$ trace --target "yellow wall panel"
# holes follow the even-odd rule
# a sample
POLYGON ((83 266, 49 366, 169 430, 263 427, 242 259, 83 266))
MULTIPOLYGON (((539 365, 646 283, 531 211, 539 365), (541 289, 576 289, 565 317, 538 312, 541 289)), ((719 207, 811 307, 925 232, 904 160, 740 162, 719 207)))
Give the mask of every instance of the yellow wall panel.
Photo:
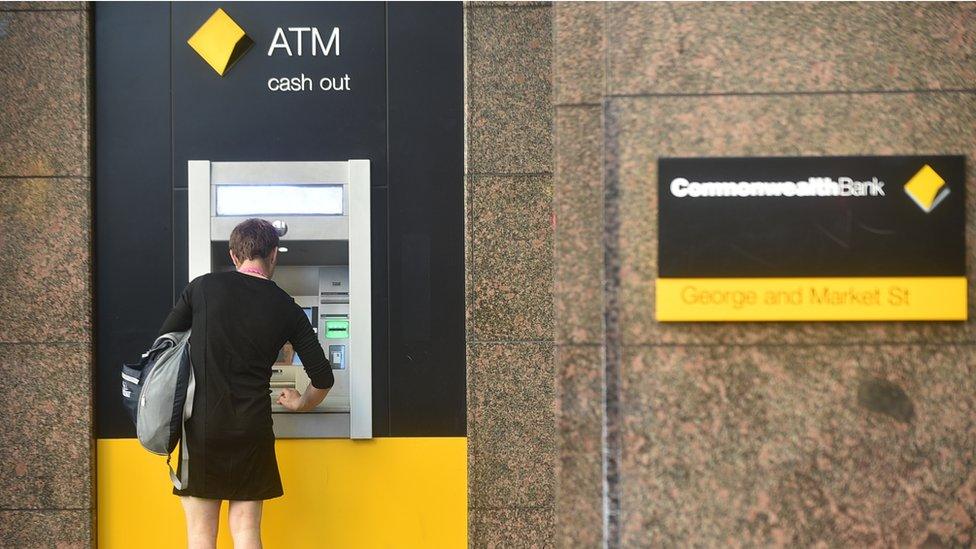
MULTIPOLYGON (((287 439, 277 441, 276 448, 285 496, 264 503, 263 540, 266 548, 463 548, 467 545, 466 438, 381 438, 368 441, 287 439)), ((134 439, 101 439, 97 441, 98 545, 103 549, 139 547, 143 549, 184 547, 185 543, 184 519, 178 498, 172 494, 164 458, 150 454, 134 439)), ((232 548, 227 526, 226 503, 223 507, 218 548, 232 548)))

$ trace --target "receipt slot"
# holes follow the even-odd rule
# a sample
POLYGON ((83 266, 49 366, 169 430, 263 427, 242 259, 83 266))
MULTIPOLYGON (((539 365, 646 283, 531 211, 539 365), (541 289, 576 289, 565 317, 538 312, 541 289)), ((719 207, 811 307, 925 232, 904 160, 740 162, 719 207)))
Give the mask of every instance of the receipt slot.
POLYGON ((371 337, 370 192, 369 160, 354 160, 330 162, 216 162, 188 161, 189 278, 193 279, 203 273, 234 269, 227 247, 232 228, 245 219, 257 217, 271 221, 282 236, 273 281, 292 296, 307 315, 332 366, 335 383, 325 400, 312 412, 292 413, 272 402, 283 387, 304 391, 310 383, 298 357, 289 344, 282 348, 272 368, 270 396, 276 436, 284 438, 372 438, 371 337))

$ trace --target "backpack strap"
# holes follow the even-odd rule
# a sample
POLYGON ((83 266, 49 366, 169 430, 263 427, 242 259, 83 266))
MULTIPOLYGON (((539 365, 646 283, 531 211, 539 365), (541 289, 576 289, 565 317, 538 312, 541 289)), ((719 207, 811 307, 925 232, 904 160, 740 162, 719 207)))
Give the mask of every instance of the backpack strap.
POLYGON ((189 372, 189 376, 182 420, 182 432, 180 442, 180 474, 178 477, 170 464, 170 456, 167 457, 167 464, 169 468, 171 481, 177 490, 187 489, 189 477, 189 459, 188 442, 186 434, 186 422, 191 417, 195 388, 195 379, 191 363, 189 372))
POLYGON ((178 477, 170 463, 171 457, 167 456, 167 465, 169 469, 170 478, 173 485, 177 490, 182 490, 186 488, 188 484, 189 469, 188 462, 188 450, 185 423, 184 421, 180 444, 180 474, 178 477))

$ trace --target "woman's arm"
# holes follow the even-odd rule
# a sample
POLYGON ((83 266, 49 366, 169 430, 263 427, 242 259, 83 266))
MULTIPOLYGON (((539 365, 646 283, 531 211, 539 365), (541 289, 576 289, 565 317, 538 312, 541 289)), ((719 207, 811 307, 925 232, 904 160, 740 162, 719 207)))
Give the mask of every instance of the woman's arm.
POLYGON ((313 409, 317 406, 324 400, 330 389, 320 389, 311 385, 307 387, 305 392, 302 396, 304 410, 308 411, 313 409))
POLYGON ((296 303, 293 333, 289 340, 297 353, 311 382, 303 395, 292 389, 284 389, 276 401, 291 411, 309 411, 313 409, 324 400, 334 383, 334 378, 330 364, 307 317, 300 307, 296 303))

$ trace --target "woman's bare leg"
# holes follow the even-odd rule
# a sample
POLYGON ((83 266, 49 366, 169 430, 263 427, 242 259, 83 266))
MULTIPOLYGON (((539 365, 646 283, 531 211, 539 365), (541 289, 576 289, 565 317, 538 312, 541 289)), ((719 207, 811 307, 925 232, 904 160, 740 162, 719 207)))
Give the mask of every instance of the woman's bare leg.
POLYGON ((233 540, 235 549, 262 549, 260 526, 262 514, 263 501, 229 501, 229 526, 233 540))
POLYGON ((221 500, 209 499, 186 496, 180 497, 185 512, 187 531, 187 543, 188 549, 215 549, 218 528, 221 500))

